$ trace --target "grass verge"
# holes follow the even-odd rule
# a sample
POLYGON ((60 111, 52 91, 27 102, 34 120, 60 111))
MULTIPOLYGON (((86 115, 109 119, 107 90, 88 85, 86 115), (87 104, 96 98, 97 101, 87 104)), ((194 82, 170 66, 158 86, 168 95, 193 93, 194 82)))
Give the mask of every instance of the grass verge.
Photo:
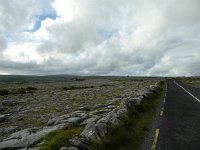
POLYGON ((96 141, 92 143, 91 142, 90 150, 136 150, 140 149, 140 148, 145 136, 145 133, 149 130, 155 115, 156 109, 160 102, 163 96, 164 92, 165 83, 161 82, 160 86, 158 88, 156 93, 151 96, 146 100, 142 101, 142 103, 138 106, 132 106, 132 107, 127 114, 127 115, 123 116, 121 123, 117 128, 113 128, 109 134, 105 138, 100 141, 96 141))
POLYGON ((45 136, 46 137, 42 140, 45 141, 41 144, 39 149, 42 150, 60 150, 58 149, 65 146, 68 147, 70 146, 69 139, 76 135, 79 135, 83 130, 83 128, 79 127, 75 128, 69 129, 63 129, 52 132, 45 136))

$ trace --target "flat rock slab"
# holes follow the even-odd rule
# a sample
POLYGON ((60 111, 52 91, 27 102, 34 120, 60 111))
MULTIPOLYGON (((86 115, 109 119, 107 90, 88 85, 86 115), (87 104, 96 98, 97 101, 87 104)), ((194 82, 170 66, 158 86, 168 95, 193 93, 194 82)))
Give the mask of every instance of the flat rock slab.
POLYGON ((17 101, 13 100, 4 100, 3 102, 2 100, 2 105, 5 106, 15 106, 19 103, 17 101))
POLYGON ((2 142, 0 142, 0 149, 3 150, 8 150, 12 149, 17 150, 21 148, 26 148, 30 146, 38 143, 44 136, 53 131, 64 128, 66 124, 60 124, 55 126, 45 127, 37 131, 34 131, 34 129, 25 129, 12 134, 9 138, 6 139, 2 142))
POLYGON ((84 111, 89 111, 90 110, 89 106, 81 106, 83 107, 79 107, 79 110, 84 111))
POLYGON ((92 122, 96 122, 100 117, 98 116, 94 116, 92 117, 87 119, 80 124, 80 125, 84 125, 88 124, 92 122))
POLYGON ((0 133, 5 134, 15 131, 18 127, 16 126, 9 126, 11 127, 4 128, 0 128, 0 133))
POLYGON ((90 115, 101 114, 107 113, 113 110, 111 109, 102 109, 100 110, 95 110, 90 112, 90 115))
POLYGON ((83 121, 84 119, 85 118, 77 117, 72 117, 68 119, 65 121, 73 124, 77 124, 83 121))
POLYGON ((8 119, 9 114, 2 114, 4 115, 0 115, 0 122, 2 122, 8 119))

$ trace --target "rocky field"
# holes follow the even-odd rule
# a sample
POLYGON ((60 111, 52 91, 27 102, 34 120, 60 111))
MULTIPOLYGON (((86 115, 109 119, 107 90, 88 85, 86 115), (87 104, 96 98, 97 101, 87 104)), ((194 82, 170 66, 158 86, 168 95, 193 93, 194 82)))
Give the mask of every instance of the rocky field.
POLYGON ((180 82, 181 81, 194 87, 199 88, 200 88, 200 77, 190 77, 186 78, 180 78, 180 82))
MULTIPOLYGON (((4 142, 0 142, 0 149, 5 147, 6 143, 8 146, 12 142, 20 143, 15 139, 19 139, 21 135, 26 136, 36 132, 36 137, 31 137, 37 140, 33 140, 28 141, 29 145, 34 145, 36 141, 41 137, 52 131, 63 128, 63 126, 78 126, 86 126, 89 122, 97 120, 107 114, 120 105, 122 99, 126 97, 134 97, 142 90, 146 89, 155 84, 160 80, 157 78, 147 78, 125 77, 77 77, 60 81, 59 80, 20 82, 11 82, 7 83, 1 82, 0 89, 0 140, 4 142)), ((21 143, 22 147, 26 147, 27 143, 27 139, 21 143)))
POLYGON ((200 78, 199 80, 191 82, 189 84, 194 87, 199 88, 200 88, 200 78))

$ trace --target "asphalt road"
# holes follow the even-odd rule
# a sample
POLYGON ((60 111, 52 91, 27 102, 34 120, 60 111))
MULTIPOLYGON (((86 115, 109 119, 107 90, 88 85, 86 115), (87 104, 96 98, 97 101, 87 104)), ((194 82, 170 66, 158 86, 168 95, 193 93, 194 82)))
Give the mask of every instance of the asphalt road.
MULTIPOLYGON (((157 150, 200 150, 200 102, 199 102, 193 97, 176 84, 172 81, 168 81, 168 85, 166 97, 166 101, 164 105, 164 111, 160 124, 160 131, 158 139, 157 148, 157 150)), ((200 89, 179 83, 180 85, 192 94, 197 98, 200 99, 200 89)))

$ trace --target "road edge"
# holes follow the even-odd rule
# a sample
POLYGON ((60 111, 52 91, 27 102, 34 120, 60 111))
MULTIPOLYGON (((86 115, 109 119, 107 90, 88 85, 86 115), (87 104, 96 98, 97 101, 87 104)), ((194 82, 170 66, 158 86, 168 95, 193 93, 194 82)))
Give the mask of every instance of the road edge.
POLYGON ((150 128, 150 130, 146 133, 143 144, 141 146, 141 150, 156 150, 157 143, 159 138, 159 129, 161 120, 164 113, 164 106, 166 101, 167 91, 167 82, 166 80, 166 85, 164 91, 165 91, 163 97, 162 96, 161 101, 156 110, 155 116, 150 128))

